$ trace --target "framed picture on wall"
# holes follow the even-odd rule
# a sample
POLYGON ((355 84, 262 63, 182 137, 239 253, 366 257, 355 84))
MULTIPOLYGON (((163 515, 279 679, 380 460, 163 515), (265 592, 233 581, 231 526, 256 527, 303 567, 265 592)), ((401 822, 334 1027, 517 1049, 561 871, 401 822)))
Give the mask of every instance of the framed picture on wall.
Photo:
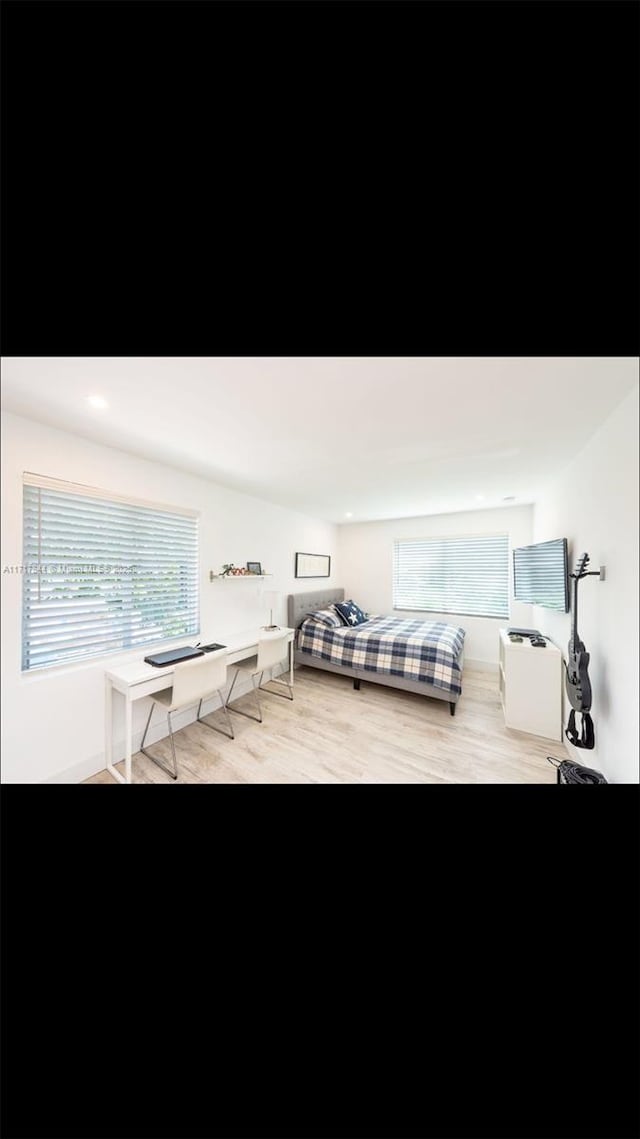
POLYGON ((262 575, 262 570, 260 562, 247 562, 246 564, 247 572, 255 574, 262 575))
POLYGON ((297 552, 295 556, 295 578, 309 578, 330 577, 330 565, 331 559, 329 555, 323 555, 297 552))

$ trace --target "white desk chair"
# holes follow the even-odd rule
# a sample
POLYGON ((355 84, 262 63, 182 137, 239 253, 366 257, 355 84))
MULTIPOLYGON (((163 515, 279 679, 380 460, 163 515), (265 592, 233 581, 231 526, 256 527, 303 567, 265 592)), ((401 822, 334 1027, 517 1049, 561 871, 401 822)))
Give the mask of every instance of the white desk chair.
POLYGON ((293 700, 293 692, 289 682, 278 678, 272 678, 268 683, 287 687, 288 693, 278 692, 262 686, 262 678, 265 671, 284 661, 288 663, 288 631, 277 635, 271 635, 258 639, 258 653, 241 664, 235 667, 235 673, 227 698, 226 704, 229 711, 246 716, 261 723, 262 719, 260 703, 257 689, 293 700), (241 674, 250 675, 259 715, 254 716, 247 712, 230 707, 229 703, 237 677, 241 674), (258 676, 258 686, 254 683, 258 676))
POLYGON ((197 716, 198 722, 233 739, 233 727, 227 712, 226 703, 221 690, 226 685, 227 673, 227 649, 223 648, 204 655, 194 660, 184 662, 175 666, 172 687, 153 694, 151 707, 141 745, 140 751, 174 779, 178 777, 175 746, 171 722, 171 714, 199 702, 197 716), (143 747, 156 702, 166 708, 172 750, 174 771, 170 771, 163 763, 143 747), (229 731, 224 730, 206 722, 200 715, 203 700, 214 693, 218 693, 229 731))

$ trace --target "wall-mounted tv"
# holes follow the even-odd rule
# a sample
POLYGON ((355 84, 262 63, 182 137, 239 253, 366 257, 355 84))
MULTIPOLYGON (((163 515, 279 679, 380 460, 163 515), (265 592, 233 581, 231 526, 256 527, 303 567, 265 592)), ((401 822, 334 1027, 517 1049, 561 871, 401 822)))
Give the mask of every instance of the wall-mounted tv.
POLYGON ((537 605, 562 612, 569 612, 568 546, 566 537, 514 549, 513 554, 514 578, 514 598, 519 601, 537 605))

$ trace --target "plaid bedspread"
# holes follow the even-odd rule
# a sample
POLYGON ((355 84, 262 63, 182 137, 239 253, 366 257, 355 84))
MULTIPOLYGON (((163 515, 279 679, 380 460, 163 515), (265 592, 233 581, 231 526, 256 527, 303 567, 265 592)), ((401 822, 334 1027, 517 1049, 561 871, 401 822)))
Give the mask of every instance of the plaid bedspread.
POLYGON ((465 630, 459 627, 439 622, 426 622, 379 616, 353 628, 334 629, 308 618, 302 623, 297 634, 297 650, 350 669, 387 674, 429 684, 455 696, 461 695, 461 671, 458 661, 464 642, 465 630))

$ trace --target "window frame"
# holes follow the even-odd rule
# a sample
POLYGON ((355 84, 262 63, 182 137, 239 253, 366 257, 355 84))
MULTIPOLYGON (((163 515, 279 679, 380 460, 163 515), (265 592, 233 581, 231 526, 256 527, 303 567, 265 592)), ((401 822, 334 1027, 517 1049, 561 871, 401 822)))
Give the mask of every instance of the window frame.
MULTIPOLYGON (((51 670, 70 670, 115 658, 124 659, 140 655, 140 650, 155 646, 170 646, 199 635, 201 620, 201 537, 200 533, 201 511, 122 494, 105 489, 24 471, 21 484, 22 488, 21 515, 23 563, 21 567, 23 578, 21 593, 19 657, 21 675, 25 678, 40 676, 51 670), (194 523, 194 556, 189 572, 194 574, 195 603, 193 620, 194 628, 187 632, 164 636, 153 635, 147 640, 137 640, 131 644, 90 651, 83 655, 68 656, 38 664, 26 664, 32 650, 29 634, 29 621, 27 614, 30 599, 28 582, 34 575, 28 571, 29 559, 42 567, 46 562, 46 558, 34 558, 27 554, 26 509, 25 491, 28 487, 92 499, 99 499, 108 505, 130 507, 146 511, 174 515, 183 519, 192 519, 194 523)), ((118 564, 117 555, 108 555, 111 566, 118 564)), ((87 575, 87 581, 96 581, 96 574, 87 575)), ((69 617, 77 616, 77 611, 69 617)))
POLYGON ((510 616, 511 602, 511 537, 509 532, 500 531, 490 533, 474 534, 447 534, 394 538, 392 542, 392 607, 394 612, 411 613, 431 613, 501 621, 508 620, 510 616), (497 538, 506 539, 506 612, 502 614, 490 614, 470 613, 461 609, 407 607, 396 605, 396 559, 398 547, 403 544, 438 542, 443 543, 448 541, 459 542, 497 538))

